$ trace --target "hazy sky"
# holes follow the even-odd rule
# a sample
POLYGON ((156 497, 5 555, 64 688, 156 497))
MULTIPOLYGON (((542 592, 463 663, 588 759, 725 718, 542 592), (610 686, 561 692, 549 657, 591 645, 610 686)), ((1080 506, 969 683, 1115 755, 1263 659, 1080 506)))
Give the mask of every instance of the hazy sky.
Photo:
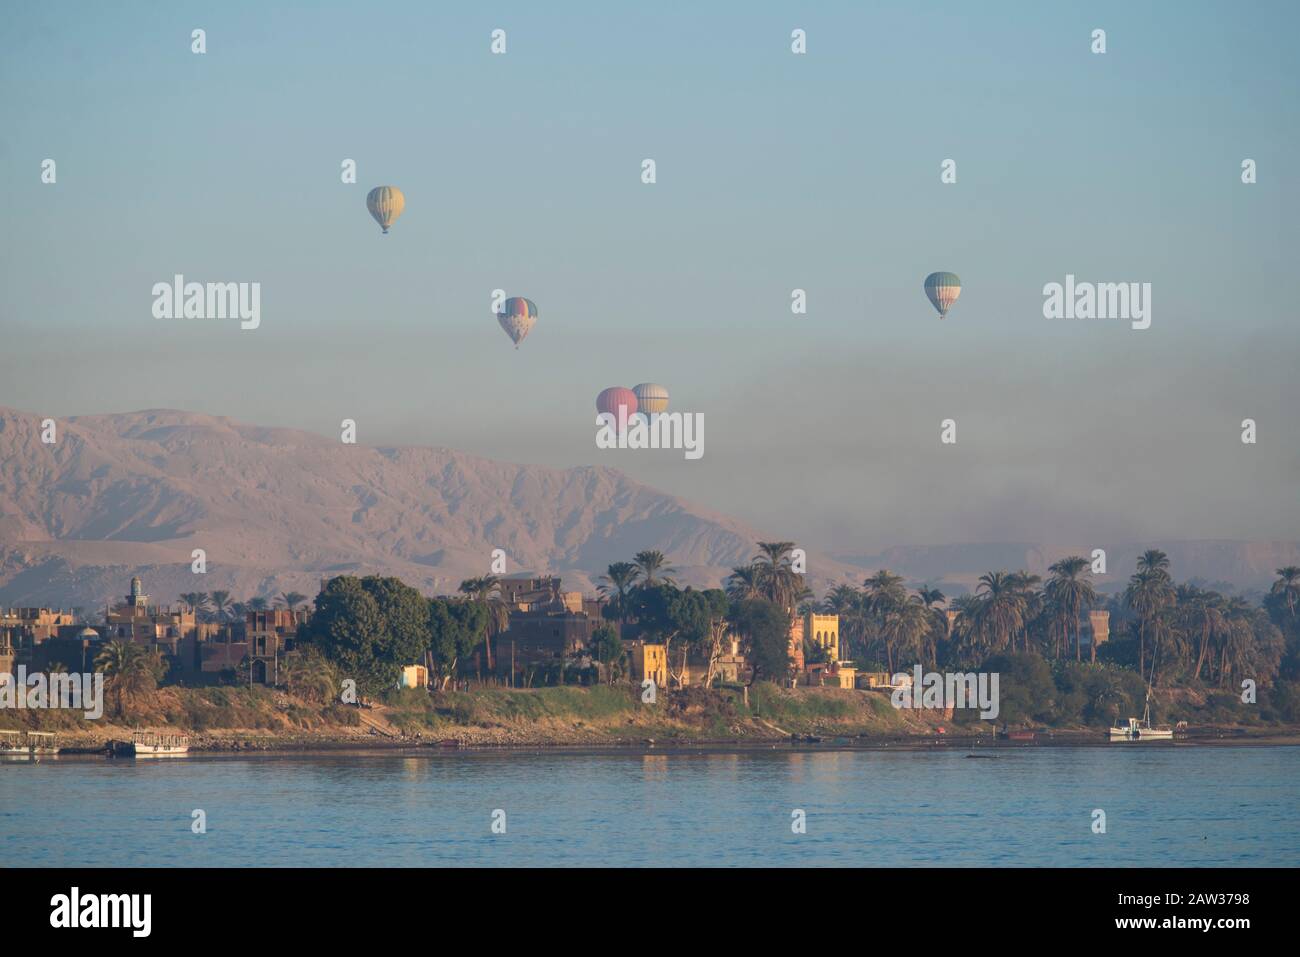
POLYGON ((7 4, 0 8, 0 325, 0 404, 52 416, 173 407, 337 435, 341 418, 356 418, 363 444, 441 444, 516 462, 607 465, 781 535, 835 550, 962 541, 1300 537, 1300 336, 1294 304, 1300 97, 1294 45, 1300 9, 1292 3, 1125 3, 435 3, 7 4), (602 387, 649 381, 668 386, 674 409, 705 413, 705 453, 596 451, 593 398, 602 387), (178 273, 197 281, 261 282, 262 326, 152 318, 151 286, 178 273), (1151 282, 1152 325, 1044 319, 1042 287, 1070 273, 1082 280, 1151 282), (516 352, 488 310, 493 288, 535 300, 541 320, 516 352), (402 188, 407 210, 386 238, 365 211, 366 190, 382 183, 402 188), (963 296, 941 323, 921 290, 936 269, 960 274, 963 296), (941 419, 958 420, 957 446, 939 444, 941 419), (807 289, 809 315, 790 314, 790 291, 807 289), (1258 420, 1258 445, 1239 442, 1245 417, 1258 420), (507 30, 508 53, 489 53, 492 29, 507 30), (807 30, 808 54, 790 53, 792 29, 807 30), (358 184, 339 182, 343 159, 358 161, 358 184), (1258 162, 1258 184, 1240 183, 1242 159, 1258 162), (208 53, 191 54, 191 29, 206 29, 208 53), (40 183, 40 162, 57 160, 57 185, 40 183), (642 185, 640 162, 655 158, 659 182, 642 185), (943 159, 956 159, 958 183, 940 184, 943 159), (1092 29, 1106 29, 1107 53, 1090 53, 1092 29))

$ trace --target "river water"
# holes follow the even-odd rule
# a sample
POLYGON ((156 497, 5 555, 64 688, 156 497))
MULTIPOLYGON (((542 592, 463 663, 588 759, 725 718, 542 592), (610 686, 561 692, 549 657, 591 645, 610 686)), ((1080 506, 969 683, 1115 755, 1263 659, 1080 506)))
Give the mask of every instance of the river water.
POLYGON ((746 751, 738 753, 638 753, 424 752, 413 756, 378 753, 319 756, 199 756, 153 760, 61 759, 0 764, 0 863, 9 865, 170 866, 349 866, 566 865, 737 866, 764 865, 1300 866, 1300 747, 1195 747, 1123 744, 1097 748, 1031 747, 979 751, 993 758, 969 759, 966 751, 746 751), (207 833, 194 833, 195 810, 202 810, 207 833), (1104 812, 1105 833, 1095 833, 1096 811, 1104 812))

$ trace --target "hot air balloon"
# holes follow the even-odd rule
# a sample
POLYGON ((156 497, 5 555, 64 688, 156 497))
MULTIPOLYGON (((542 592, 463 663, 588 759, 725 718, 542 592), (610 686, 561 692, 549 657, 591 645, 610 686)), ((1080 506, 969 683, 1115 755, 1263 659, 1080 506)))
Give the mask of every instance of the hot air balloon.
POLYGON ((599 394, 596 400, 596 407, 598 412, 613 415, 616 428, 621 428, 622 424, 638 411, 638 400, 636 394, 631 390, 624 387, 612 387, 604 390, 599 394), (620 406, 626 410, 620 419, 620 406))
POLYGON ((538 315, 537 308, 531 300, 521 297, 511 297, 505 301, 503 311, 497 314, 499 323, 514 343, 517 350, 519 344, 527 335, 535 323, 538 315))
POLYGON ((391 225, 395 222, 404 210, 404 195, 396 186, 380 186, 371 190, 367 196, 366 202, 369 212, 382 228, 383 233, 387 234, 391 225))
POLYGON ((936 272, 927 276, 924 285, 926 294, 939 313, 941 319, 946 317, 947 312, 951 306, 959 297, 961 289, 960 279, 956 274, 949 272, 936 272))
POLYGON ((639 411, 648 415, 666 411, 669 403, 669 394, 666 388, 661 385, 653 383, 642 383, 634 386, 633 391, 637 399, 639 411))

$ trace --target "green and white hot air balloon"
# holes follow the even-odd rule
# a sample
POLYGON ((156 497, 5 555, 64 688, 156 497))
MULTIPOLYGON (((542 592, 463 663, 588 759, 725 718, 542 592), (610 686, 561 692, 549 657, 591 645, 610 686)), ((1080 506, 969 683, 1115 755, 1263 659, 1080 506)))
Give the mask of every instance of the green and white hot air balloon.
POLYGON ((945 318, 950 307, 959 297, 961 289, 960 279, 956 274, 949 272, 935 272, 926 277, 924 288, 927 296, 938 312, 941 319, 945 318))

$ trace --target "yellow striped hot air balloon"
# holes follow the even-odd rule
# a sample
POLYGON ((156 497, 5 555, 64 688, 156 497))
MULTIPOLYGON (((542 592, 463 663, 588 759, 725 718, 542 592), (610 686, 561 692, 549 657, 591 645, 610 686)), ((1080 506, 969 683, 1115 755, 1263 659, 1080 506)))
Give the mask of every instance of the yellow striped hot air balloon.
POLYGON ((661 385, 654 383, 642 383, 634 386, 633 391, 637 399, 637 410, 646 414, 660 413, 667 410, 669 402, 669 394, 667 389, 661 385))
POLYGON ((367 196, 366 202, 369 212, 382 228, 383 233, 387 234, 391 225, 395 222, 404 210, 404 195, 398 187, 385 185, 372 189, 367 196))

